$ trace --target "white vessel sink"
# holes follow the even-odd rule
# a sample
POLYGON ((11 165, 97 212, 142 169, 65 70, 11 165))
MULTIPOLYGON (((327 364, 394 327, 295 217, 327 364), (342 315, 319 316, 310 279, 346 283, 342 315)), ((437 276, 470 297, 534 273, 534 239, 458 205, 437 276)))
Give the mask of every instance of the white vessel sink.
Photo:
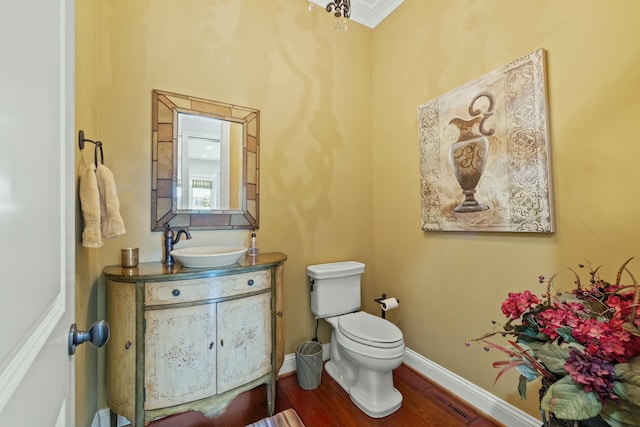
POLYGON ((230 246, 202 246, 198 247, 190 247, 171 250, 170 254, 185 267, 196 268, 216 267, 230 265, 235 263, 242 258, 247 251, 247 248, 230 246))

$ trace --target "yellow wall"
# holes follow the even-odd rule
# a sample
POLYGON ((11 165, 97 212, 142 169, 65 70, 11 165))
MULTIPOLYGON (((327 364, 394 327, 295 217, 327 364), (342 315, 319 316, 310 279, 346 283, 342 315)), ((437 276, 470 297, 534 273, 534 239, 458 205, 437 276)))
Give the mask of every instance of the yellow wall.
MULTIPOLYGON (((97 74, 98 60, 96 48, 98 35, 96 30, 97 18, 97 2, 76 2, 76 43, 75 47, 76 61, 75 80, 76 84, 75 115, 76 127, 85 131, 85 136, 90 139, 97 139, 97 115, 98 107, 97 86, 97 74)), ((101 252, 97 250, 87 250, 81 246, 82 222, 78 198, 76 204, 76 259, 75 320, 80 330, 86 330, 97 320, 104 318, 104 304, 99 303, 98 292, 98 280, 102 267, 99 257, 101 252)), ((100 394, 104 393, 104 372, 98 367, 103 365, 104 351, 88 346, 82 346, 76 351, 75 360, 76 426, 90 426, 96 412, 101 406, 96 406, 100 394)), ((76 154, 76 169, 77 175, 88 163, 93 161, 93 144, 87 143, 84 152, 85 163, 81 163, 81 157, 76 154)))
MULTIPOLYGON (((493 388, 495 373, 490 363, 501 355, 463 346, 465 341, 489 329, 491 319, 501 319, 499 305, 508 291, 536 288, 538 274, 552 274, 586 259, 605 264, 603 270, 611 274, 626 257, 637 255, 640 204, 634 201, 634 186, 640 176, 633 156, 640 153, 634 131, 640 112, 640 33, 634 21, 640 14, 640 3, 635 0, 534 0, 515 2, 511 0, 407 0, 373 31, 353 22, 346 34, 333 31, 333 19, 320 8, 309 14, 304 1, 158 0, 77 1, 77 127, 104 142, 106 164, 115 172, 127 234, 106 243, 101 250, 78 248, 77 312, 89 322, 104 314, 104 283, 99 274, 104 265, 119 263, 119 248, 139 245, 142 263, 161 259, 161 233, 150 232, 150 121, 151 89, 156 88, 261 109, 261 225, 257 238, 261 250, 287 252, 284 300, 286 353, 313 335, 305 268, 314 263, 353 259, 367 263, 362 297, 368 312, 379 312, 372 300, 384 291, 401 299, 401 307, 386 316, 402 328, 408 348, 537 416, 535 396, 522 403, 516 395, 516 375, 505 377, 493 388), (550 235, 500 233, 422 232, 420 226, 419 152, 417 138, 417 106, 539 47, 546 48, 553 184, 557 233, 550 235)), ((77 386, 90 396, 77 395, 77 425, 88 425, 89 414, 106 406, 103 353, 94 349, 77 358, 77 386)), ((193 245, 245 243, 247 232, 194 232, 193 245)), ((328 341, 328 327, 321 325, 320 340, 328 341)), ((84 159, 90 162, 93 153, 85 149, 84 159)))
MULTIPOLYGON (((521 402, 516 390, 517 373, 503 378, 493 387, 496 372, 490 362, 503 359, 496 350, 486 354, 479 345, 466 349, 464 342, 491 329, 490 320, 504 320, 499 307, 507 292, 528 289, 542 293, 536 277, 560 272, 587 259, 597 265, 603 263, 603 271, 612 281, 620 264, 630 256, 640 256, 640 205, 634 194, 640 178, 636 156, 640 155, 637 133, 640 107, 640 30, 637 24, 640 2, 634 0, 527 0, 439 1, 407 0, 373 32, 373 255, 374 291, 389 289, 401 300, 401 307, 387 316, 402 328, 408 346, 425 357, 536 416, 537 386, 529 386, 529 400, 521 402), (553 185, 557 232, 552 235, 504 233, 421 232, 419 157, 416 107, 542 46, 547 51, 548 102, 553 185)), ((564 273, 556 281, 572 287, 572 275, 564 273)), ((640 275, 640 259, 631 262, 631 269, 640 275)))
MULTIPOLYGON (((173 0, 77 1, 78 20, 91 19, 95 9, 97 17, 93 27, 78 24, 77 38, 84 43, 97 32, 96 50, 80 49, 77 56, 78 129, 93 129, 87 136, 104 142, 105 163, 115 176, 127 233, 96 249, 78 248, 78 269, 86 273, 78 285, 79 312, 104 313, 105 300, 104 280, 99 277, 102 266, 120 263, 119 249, 128 246, 139 246, 141 262, 161 261, 161 232, 150 232, 151 140, 151 91, 155 88, 258 109, 261 113, 261 146, 260 225, 256 240, 262 252, 277 251, 286 253, 284 303, 286 353, 293 353, 296 344, 313 336, 315 324, 310 312, 306 265, 354 258, 370 264, 372 240, 371 195, 372 164, 371 151, 371 29, 353 24, 347 33, 334 32, 334 19, 321 9, 309 14, 306 2, 250 0, 193 0, 177 2, 173 0), (97 300, 86 301, 86 295, 97 296, 97 300)), ((249 235, 248 231, 192 231, 193 239, 178 245, 244 244, 249 235)), ((79 417, 106 406, 106 389, 92 379, 77 378, 83 388, 98 387, 98 401, 88 401, 80 394, 77 399, 79 417)), ((104 361, 98 360, 99 380, 104 380, 104 361)), ((92 151, 77 154, 91 162, 92 151)), ((328 341, 327 327, 322 332, 328 341)))

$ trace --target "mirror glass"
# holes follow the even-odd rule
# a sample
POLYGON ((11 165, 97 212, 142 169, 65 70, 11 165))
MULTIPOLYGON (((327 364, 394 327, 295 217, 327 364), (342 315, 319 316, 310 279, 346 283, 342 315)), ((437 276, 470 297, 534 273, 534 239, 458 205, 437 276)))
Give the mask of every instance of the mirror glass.
POLYGON ((241 209, 242 183, 242 124, 204 116, 182 113, 178 113, 177 162, 177 178, 174 204, 178 213, 193 210, 237 210, 241 209))
POLYGON ((152 142, 153 146, 152 165, 152 231, 163 230, 166 224, 176 227, 189 227, 193 229, 258 229, 258 211, 259 110, 158 90, 154 90, 152 98, 152 142))

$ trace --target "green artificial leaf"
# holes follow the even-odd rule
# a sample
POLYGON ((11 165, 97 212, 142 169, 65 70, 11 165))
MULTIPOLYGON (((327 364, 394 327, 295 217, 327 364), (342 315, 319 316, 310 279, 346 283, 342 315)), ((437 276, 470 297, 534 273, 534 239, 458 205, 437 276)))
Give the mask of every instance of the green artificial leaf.
POLYGON ((522 358, 523 363, 529 366, 541 375, 548 377, 553 375, 537 360, 535 352, 526 344, 509 341, 509 343, 520 353, 518 353, 522 358))
POLYGON ((520 337, 525 336, 526 336, 532 339, 538 339, 539 333, 537 329, 532 328, 528 327, 523 327, 525 328, 521 328, 516 332, 518 332, 520 337))
POLYGON ((573 343, 577 342, 573 336, 572 334, 573 328, 569 327, 564 327, 560 328, 556 328, 555 331, 563 338, 565 342, 569 343, 573 343))
POLYGON ((497 376, 496 381, 506 372, 510 369, 515 367, 519 371, 521 375, 526 377, 530 381, 536 379, 540 374, 537 368, 534 364, 535 360, 534 359, 535 353, 525 344, 515 344, 515 346, 510 346, 504 347, 485 341, 488 344, 503 351, 512 356, 511 361, 506 361, 494 362, 493 367, 503 367, 497 376))
POLYGON ((523 375, 520 375, 519 379, 518 388, 519 393, 522 400, 526 400, 527 388, 527 384, 529 381, 527 377, 523 375))
POLYGON ((585 301, 581 299, 576 295, 570 292, 562 292, 558 297, 558 299, 564 303, 577 303, 583 305, 584 305, 585 301))
POLYGON ((640 355, 630 359, 625 363, 620 363, 615 365, 616 373, 617 378, 625 378, 627 382, 635 384, 640 386, 640 355))
POLYGON ((569 420, 584 420, 596 416, 600 413, 602 406, 595 393, 591 392, 587 393, 574 382, 570 376, 565 376, 560 380, 552 384, 547 390, 541 402, 541 409, 554 413, 557 418, 569 420))
POLYGON ((523 347, 525 347, 531 350, 535 353, 536 352, 543 346, 548 343, 546 341, 534 340, 529 341, 527 340, 522 340, 518 339, 516 342, 523 347))
POLYGON ((517 365, 516 368, 520 373, 521 377, 525 377, 528 381, 532 381, 539 377, 540 375, 536 368, 531 365, 528 361, 524 360, 517 365))
POLYGON ((499 367, 503 367, 502 368, 497 375, 495 380, 494 382, 494 386, 502 375, 508 371, 513 368, 519 369, 519 366, 523 363, 521 360, 513 359, 510 361, 499 361, 492 363, 495 368, 499 367))
POLYGON ((518 341, 523 340, 527 341, 527 337, 531 339, 537 339, 539 332, 539 328, 536 327, 534 322, 527 322, 525 326, 525 324, 518 325, 514 327, 514 331, 517 333, 519 338, 518 341))
POLYGON ((611 427, 619 427, 640 426, 640 406, 634 405, 624 401, 620 401, 618 402, 609 402, 604 405, 600 415, 611 427))
POLYGON ((578 344, 562 344, 562 345, 555 343, 546 343, 539 348, 535 353, 548 370, 557 375, 562 376, 568 375, 564 368, 564 364, 569 356, 569 349, 574 346, 583 352, 584 347, 578 344))
POLYGON ((537 340, 541 342, 545 342, 550 341, 550 339, 547 335, 542 332, 539 332, 536 338, 537 340))
POLYGON ((536 369, 532 364, 531 360, 532 360, 531 356, 525 357, 526 352, 534 353, 525 346, 523 347, 516 344, 517 348, 513 346, 507 346, 505 347, 483 339, 484 340, 480 340, 489 346, 500 350, 506 353, 512 357, 510 360, 493 362, 493 366, 496 368, 501 367, 501 369, 497 375, 495 382, 506 372, 514 367, 520 371, 522 375, 527 375, 532 380, 539 376, 536 369))
POLYGON ((613 390, 615 394, 619 396, 621 400, 640 406, 640 386, 633 384, 627 382, 623 380, 619 380, 614 383, 613 390))
POLYGON ((638 356, 629 360, 627 363, 622 363, 615 365, 616 381, 614 384, 614 393, 619 396, 622 401, 636 406, 640 406, 640 356, 638 356))

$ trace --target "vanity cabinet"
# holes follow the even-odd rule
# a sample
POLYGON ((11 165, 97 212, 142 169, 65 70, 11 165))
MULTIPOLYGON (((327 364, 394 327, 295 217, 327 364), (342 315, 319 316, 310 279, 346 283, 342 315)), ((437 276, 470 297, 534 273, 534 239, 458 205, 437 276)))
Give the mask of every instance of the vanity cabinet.
POLYGON ((275 381, 284 358, 282 342, 282 302, 283 268, 286 256, 280 253, 268 253, 246 258, 231 266, 208 269, 192 269, 181 267, 178 263, 171 268, 159 263, 144 263, 134 268, 111 266, 104 268, 107 284, 107 317, 111 327, 111 337, 107 345, 108 402, 112 413, 112 427, 118 414, 128 418, 134 426, 144 426, 154 419, 191 410, 197 410, 210 417, 220 414, 238 394, 266 383, 268 413, 273 415, 275 400, 275 381))

